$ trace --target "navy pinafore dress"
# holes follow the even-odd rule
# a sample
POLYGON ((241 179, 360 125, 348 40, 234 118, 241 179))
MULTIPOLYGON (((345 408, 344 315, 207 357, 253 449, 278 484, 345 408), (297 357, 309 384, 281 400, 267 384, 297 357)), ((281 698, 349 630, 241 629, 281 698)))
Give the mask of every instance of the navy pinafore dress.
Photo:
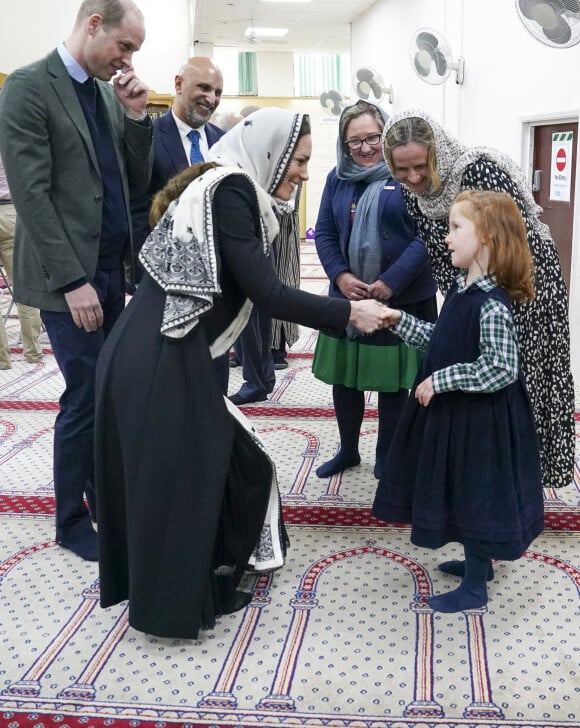
POLYGON ((414 395, 416 386, 433 372, 459 362, 473 362, 479 357, 480 310, 490 296, 510 307, 506 292, 498 286, 487 293, 475 285, 460 294, 456 283, 445 300, 428 349, 386 459, 384 477, 379 481, 372 514, 384 522, 412 524, 411 541, 420 547, 438 548, 449 542, 460 542, 481 555, 504 560, 518 559, 543 529, 543 504, 538 441, 529 399, 521 374, 514 383, 493 393, 453 391, 436 394, 426 408, 420 405, 414 395))

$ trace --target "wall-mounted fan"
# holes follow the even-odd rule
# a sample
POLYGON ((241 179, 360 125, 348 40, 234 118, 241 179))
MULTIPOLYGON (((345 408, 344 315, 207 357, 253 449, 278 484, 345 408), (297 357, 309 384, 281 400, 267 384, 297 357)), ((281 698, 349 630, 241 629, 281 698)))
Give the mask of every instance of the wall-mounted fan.
POLYGON ((370 67, 361 67, 356 70, 353 80, 355 92, 358 98, 365 100, 369 100, 380 103, 386 93, 389 98, 389 103, 393 104, 393 91, 392 87, 386 87, 380 74, 370 67))
POLYGON ((461 56, 455 63, 452 59, 451 49, 445 38, 436 30, 429 28, 422 28, 415 33, 411 43, 410 52, 412 66, 419 77, 426 82, 432 84, 443 84, 447 79, 453 69, 456 73, 456 84, 462 84, 464 80, 464 60, 461 56))
POLYGON ((330 91, 322 93, 319 98, 321 105, 326 112, 332 115, 339 116, 344 105, 342 96, 337 90, 331 90, 330 91))
POLYGON ((573 46, 580 42, 580 0, 516 0, 515 5, 521 21, 525 28, 538 40, 547 45, 557 48, 565 48, 573 46))

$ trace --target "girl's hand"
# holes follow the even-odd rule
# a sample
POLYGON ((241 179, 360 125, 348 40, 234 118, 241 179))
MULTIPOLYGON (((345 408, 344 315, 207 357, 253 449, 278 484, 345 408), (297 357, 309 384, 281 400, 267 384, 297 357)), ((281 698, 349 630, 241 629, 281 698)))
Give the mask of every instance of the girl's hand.
POLYGON ((384 306, 384 321, 386 326, 392 326, 396 324, 400 321, 401 317, 401 310, 391 308, 387 306, 384 306))
POLYGON ((419 384, 416 388, 415 393, 415 397, 419 402, 422 406, 428 406, 433 397, 435 393, 433 388, 432 377, 433 376, 429 376, 419 384))

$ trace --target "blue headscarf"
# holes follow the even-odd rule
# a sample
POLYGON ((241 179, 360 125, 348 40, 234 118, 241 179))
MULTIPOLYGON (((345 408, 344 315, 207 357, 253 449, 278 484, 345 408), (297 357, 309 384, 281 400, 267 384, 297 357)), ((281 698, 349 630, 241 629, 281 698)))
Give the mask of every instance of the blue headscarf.
POLYGON ((367 283, 375 282, 382 271, 381 260, 381 244, 378 220, 378 209, 380 194, 386 181, 392 178, 384 158, 372 167, 363 167, 354 162, 344 141, 345 124, 344 115, 347 110, 358 106, 362 111, 371 106, 379 110, 385 125, 390 117, 381 107, 370 101, 358 99, 355 103, 345 107, 341 113, 337 143, 337 161, 336 170, 338 178, 352 182, 364 182, 366 187, 358 202, 347 250, 342 250, 343 256, 349 263, 350 270, 359 278, 367 283))

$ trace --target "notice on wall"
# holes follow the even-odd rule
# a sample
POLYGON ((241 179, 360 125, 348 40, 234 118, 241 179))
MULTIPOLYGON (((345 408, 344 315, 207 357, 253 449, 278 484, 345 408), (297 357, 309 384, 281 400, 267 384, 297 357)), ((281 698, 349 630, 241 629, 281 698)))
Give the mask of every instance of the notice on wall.
POLYGON ((572 168, 572 155, 573 135, 572 131, 552 133, 551 177, 550 194, 550 201, 570 202, 572 168))

